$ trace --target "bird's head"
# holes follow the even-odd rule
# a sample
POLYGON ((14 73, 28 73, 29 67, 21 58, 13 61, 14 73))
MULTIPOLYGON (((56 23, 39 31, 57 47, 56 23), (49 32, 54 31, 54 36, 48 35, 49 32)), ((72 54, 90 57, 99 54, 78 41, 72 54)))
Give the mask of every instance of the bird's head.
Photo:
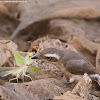
POLYGON ((62 56, 60 50, 55 48, 48 48, 41 51, 41 52, 31 58, 32 59, 41 59, 41 60, 49 62, 54 64, 58 62, 61 58, 62 56))

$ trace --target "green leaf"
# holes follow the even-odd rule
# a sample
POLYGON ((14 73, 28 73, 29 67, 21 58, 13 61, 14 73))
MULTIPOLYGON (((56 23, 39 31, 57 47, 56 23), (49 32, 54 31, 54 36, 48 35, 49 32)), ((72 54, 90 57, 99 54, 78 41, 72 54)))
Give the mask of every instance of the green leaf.
POLYGON ((39 73, 44 74, 43 70, 42 72, 41 69, 39 67, 33 66, 28 66, 27 72, 35 73, 39 73))
POLYGON ((23 57, 18 53, 14 50, 14 55, 16 62, 17 65, 21 67, 23 67, 26 63, 25 59, 23 58, 25 57, 23 57))

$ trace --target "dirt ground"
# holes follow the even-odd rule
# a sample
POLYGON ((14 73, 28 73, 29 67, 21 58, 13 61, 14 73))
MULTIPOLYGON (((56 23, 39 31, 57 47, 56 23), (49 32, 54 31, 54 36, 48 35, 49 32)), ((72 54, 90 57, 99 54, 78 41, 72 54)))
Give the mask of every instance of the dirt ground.
MULTIPOLYGON (((25 56, 27 51, 38 53, 36 52, 41 51, 46 48, 51 48, 53 47, 59 49, 68 50, 72 50, 79 53, 81 55, 89 62, 100 72, 100 16, 100 0, 40 0, 28 0, 28 2, 26 3, 0 3, 0 67, 5 67, 3 66, 12 67, 16 67, 15 61, 14 58, 13 50, 17 50, 22 56, 25 56)), ((100 79, 96 80, 95 81, 90 78, 87 73, 84 73, 83 77, 77 82, 71 83, 73 84, 66 85, 66 87, 61 87, 55 84, 55 82, 60 84, 64 83, 63 77, 64 73, 62 73, 55 65, 45 62, 40 61, 42 60, 33 60, 33 64, 41 68, 44 73, 45 74, 36 74, 34 75, 30 73, 29 75, 31 76, 34 81, 33 82, 26 78, 24 84, 20 78, 18 83, 15 82, 17 81, 9 82, 9 80, 13 76, 10 76, 3 78, 0 77, 0 100, 100 100, 100 79)))

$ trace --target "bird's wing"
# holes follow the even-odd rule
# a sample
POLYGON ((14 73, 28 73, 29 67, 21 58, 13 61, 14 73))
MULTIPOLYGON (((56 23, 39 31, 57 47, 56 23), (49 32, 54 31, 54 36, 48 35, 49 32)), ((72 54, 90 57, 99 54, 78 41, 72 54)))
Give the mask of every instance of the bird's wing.
POLYGON ((75 74, 84 74, 85 73, 92 74, 96 73, 96 70, 94 66, 93 68, 93 65, 89 63, 89 62, 84 59, 79 59, 77 60, 69 60, 67 63, 67 70, 72 73, 75 74))

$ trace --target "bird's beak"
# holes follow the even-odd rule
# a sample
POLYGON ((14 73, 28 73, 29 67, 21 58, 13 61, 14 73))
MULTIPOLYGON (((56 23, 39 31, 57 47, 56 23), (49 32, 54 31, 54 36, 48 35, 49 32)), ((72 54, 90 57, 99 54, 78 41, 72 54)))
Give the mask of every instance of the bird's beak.
POLYGON ((40 54, 37 54, 32 57, 30 58, 33 59, 41 59, 40 54))

